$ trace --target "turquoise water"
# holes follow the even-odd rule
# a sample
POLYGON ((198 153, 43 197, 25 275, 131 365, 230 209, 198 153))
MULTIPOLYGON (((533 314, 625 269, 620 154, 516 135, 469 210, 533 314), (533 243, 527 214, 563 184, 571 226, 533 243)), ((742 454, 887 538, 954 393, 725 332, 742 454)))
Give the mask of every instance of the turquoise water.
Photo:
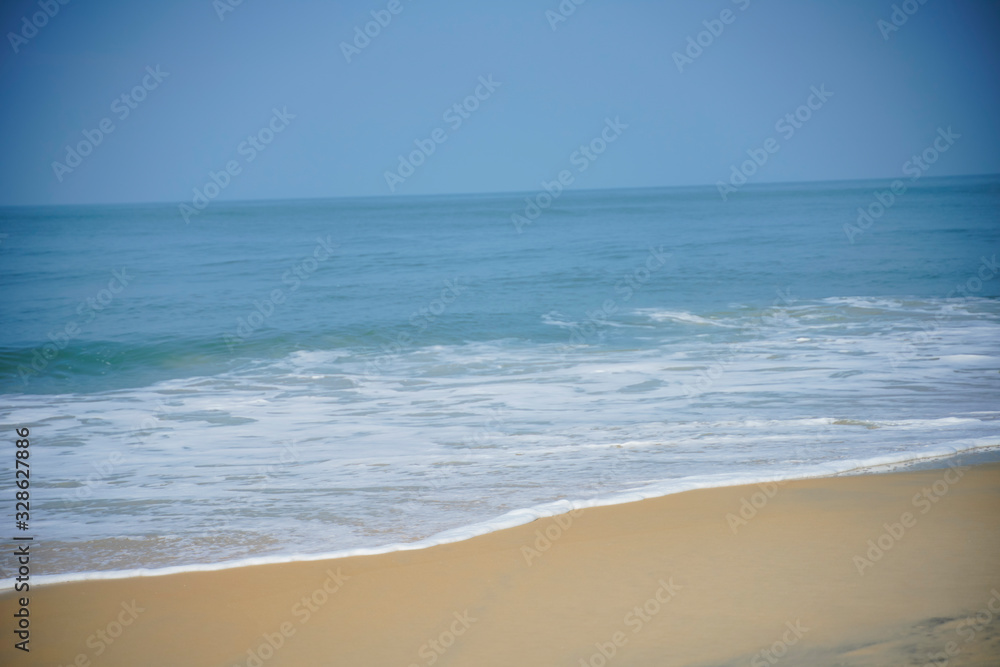
POLYGON ((186 225, 174 205, 5 209, 0 212, 3 331, 0 335, 4 429, 27 425, 33 433, 33 525, 49 550, 40 567, 49 574, 215 563, 241 558, 318 554, 409 543, 440 533, 495 527, 552 502, 636 497, 747 479, 794 476, 1000 445, 1000 274, 995 259, 1000 239, 1000 179, 921 179, 860 233, 852 226, 887 183, 867 182, 758 186, 722 202, 714 188, 566 192, 527 226, 511 222, 535 193, 231 204, 215 202, 186 225))

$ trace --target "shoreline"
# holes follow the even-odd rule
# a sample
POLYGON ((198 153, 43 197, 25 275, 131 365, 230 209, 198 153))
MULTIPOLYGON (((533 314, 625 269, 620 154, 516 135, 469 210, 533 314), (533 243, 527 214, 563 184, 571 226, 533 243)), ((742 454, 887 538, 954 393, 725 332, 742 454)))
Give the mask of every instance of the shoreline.
MULTIPOLYGON (((491 519, 446 530, 413 541, 311 554, 268 555, 207 563, 195 563, 163 567, 137 568, 34 575, 33 579, 39 586, 73 582, 167 576, 192 572, 214 572, 237 568, 339 559, 425 549, 456 543, 579 510, 622 505, 670 496, 695 490, 719 489, 772 482, 782 484, 794 481, 861 475, 878 475, 902 472, 945 468, 952 464, 973 465, 1000 461, 1000 443, 963 450, 915 457, 905 454, 893 461, 855 465, 857 460, 838 462, 850 466, 840 470, 814 469, 803 475, 791 477, 776 477, 772 475, 748 476, 715 484, 702 484, 703 476, 671 480, 681 487, 661 493, 643 495, 639 492, 622 492, 609 496, 580 500, 559 500, 513 511, 491 519), (699 480, 693 483, 683 484, 688 480, 699 480)), ((1 589, 13 588, 13 579, 0 580, 1 589)))
MULTIPOLYGON (((916 471, 814 478, 775 483, 701 489, 629 503, 589 508, 435 547, 327 560, 264 565, 158 576, 66 582, 32 588, 32 650, 26 663, 67 665, 100 657, 101 665, 306 665, 335 664, 464 665, 643 665, 655 660, 684 665, 766 664, 780 653, 787 664, 835 665, 926 664, 939 652, 957 664, 993 664, 1000 653, 1000 593, 1000 508, 1000 462, 963 467, 954 465, 916 471)), ((13 594, 0 596, 3 617, 12 618, 13 594)), ((13 653, 8 642, 0 655, 13 653)))

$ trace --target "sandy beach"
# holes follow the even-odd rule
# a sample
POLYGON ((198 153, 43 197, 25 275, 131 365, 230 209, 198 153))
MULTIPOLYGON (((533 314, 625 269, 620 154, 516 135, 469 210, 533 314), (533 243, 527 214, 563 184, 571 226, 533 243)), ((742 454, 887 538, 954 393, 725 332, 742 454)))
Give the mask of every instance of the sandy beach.
POLYGON ((440 3, 415 0, 162 2, 21 0, 2 3, 8 54, 0 63, 6 122, 0 124, 0 424, 7 437, 0 470, 0 667, 1000 667, 1000 39, 1000 0, 837 2, 782 0, 440 3))
MULTIPOLYGON (((0 656, 7 665, 204 665, 208 666, 423 665, 851 665, 996 665, 1000 650, 1000 463, 899 473, 840 477, 700 490, 640 502, 589 509, 435 548, 371 556, 127 579, 86 581, 33 587, 30 592, 30 654, 15 650, 9 629, 0 656)), ((18 605, 14 595, 5 592, 1 603, 8 628, 18 605)))

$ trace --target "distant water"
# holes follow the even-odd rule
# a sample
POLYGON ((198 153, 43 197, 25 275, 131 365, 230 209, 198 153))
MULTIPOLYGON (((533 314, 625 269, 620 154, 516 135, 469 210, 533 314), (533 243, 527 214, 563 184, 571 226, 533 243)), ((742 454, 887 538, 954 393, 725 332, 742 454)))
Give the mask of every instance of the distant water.
MULTIPOLYGON (((0 211, 2 298, 0 421, 9 441, 18 425, 32 429, 32 527, 40 548, 36 571, 50 574, 218 563, 242 558, 321 554, 412 543, 445 531, 449 539, 522 521, 576 502, 640 497, 743 480, 801 476, 1000 445, 1000 276, 994 261, 1000 247, 1000 180, 967 178, 920 181, 851 243, 845 231, 885 182, 749 187, 722 203, 713 188, 568 192, 518 233, 510 215, 525 212, 525 194, 227 204, 215 202, 186 225, 174 205, 7 209, 0 211)), ((12 489, 12 470, 0 465, 1 488, 12 489)))

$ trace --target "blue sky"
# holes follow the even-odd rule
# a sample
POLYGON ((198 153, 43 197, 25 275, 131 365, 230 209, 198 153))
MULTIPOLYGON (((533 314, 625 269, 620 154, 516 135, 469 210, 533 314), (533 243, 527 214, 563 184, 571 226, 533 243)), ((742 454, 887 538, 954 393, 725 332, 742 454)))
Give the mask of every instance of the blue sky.
POLYGON ((575 189, 716 184, 771 137, 781 145, 750 179, 751 183, 897 177, 907 159, 931 145, 941 127, 961 136, 931 169, 932 176, 1000 173, 999 4, 994 2, 911 0, 905 21, 885 37, 877 22, 892 20, 894 2, 793 0, 631 1, 587 0, 553 26, 558 0, 435 3, 424 0, 333 2, 245 0, 220 16, 221 0, 150 3, 41 0, 55 13, 28 37, 14 38, 40 9, 37 1, 4 3, 0 77, 3 93, 1 205, 187 201, 216 174, 222 200, 531 191, 570 166, 573 151, 599 137, 609 118, 628 126, 572 185, 575 189), (787 139, 775 123, 808 101, 812 86, 832 92, 787 139), (399 157, 416 149, 415 140, 435 150, 391 191, 384 174, 399 169, 399 157), (103 122, 114 128, 71 170, 53 167, 103 122), (392 17, 348 63, 342 48, 374 17, 392 17), (679 71, 675 55, 707 29, 705 21, 721 34, 700 36, 706 46, 679 71), (448 109, 464 102, 473 108, 457 127, 448 109), (246 142, 253 135, 272 140, 259 151, 246 142), (159 67, 159 82, 146 73, 159 67), (238 168, 226 179, 226 163, 238 168))

